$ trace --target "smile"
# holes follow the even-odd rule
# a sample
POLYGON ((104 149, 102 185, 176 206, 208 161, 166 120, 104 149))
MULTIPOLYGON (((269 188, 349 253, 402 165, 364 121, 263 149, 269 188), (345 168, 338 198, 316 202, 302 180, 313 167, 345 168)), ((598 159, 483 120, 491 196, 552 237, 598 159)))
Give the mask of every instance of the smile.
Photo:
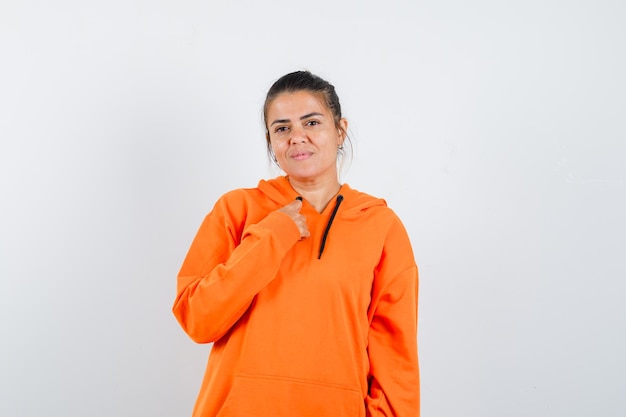
POLYGON ((290 158, 297 160, 301 160, 308 159, 312 154, 312 152, 298 152, 291 155, 290 154, 290 158))

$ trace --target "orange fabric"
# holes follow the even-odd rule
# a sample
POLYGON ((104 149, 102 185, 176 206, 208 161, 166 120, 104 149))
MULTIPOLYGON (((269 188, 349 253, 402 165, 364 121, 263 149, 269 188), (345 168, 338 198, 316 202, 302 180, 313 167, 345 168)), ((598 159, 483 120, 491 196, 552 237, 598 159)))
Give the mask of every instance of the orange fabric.
POLYGON ((275 210, 294 200, 297 195, 285 177, 259 182, 258 188, 231 191, 220 198, 199 229, 178 276, 177 295, 172 311, 191 339, 199 343, 214 342, 193 415, 197 417, 353 417, 374 416, 419 417, 419 380, 417 356, 417 268, 406 231, 398 218, 384 201, 352 189, 344 184, 339 192, 344 198, 330 229, 322 257, 318 259, 320 243, 335 202, 331 201, 322 214, 305 201, 300 212, 306 216, 311 237, 301 240, 296 226, 288 216, 275 210))

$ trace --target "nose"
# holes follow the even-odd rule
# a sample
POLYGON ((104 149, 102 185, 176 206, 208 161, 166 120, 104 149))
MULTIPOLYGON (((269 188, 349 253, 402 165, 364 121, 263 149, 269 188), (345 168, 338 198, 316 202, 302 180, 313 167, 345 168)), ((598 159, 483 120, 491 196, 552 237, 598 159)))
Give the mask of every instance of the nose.
POLYGON ((306 133, 302 128, 298 127, 293 127, 295 128, 292 128, 289 142, 292 144, 303 143, 307 141, 307 138, 306 133))

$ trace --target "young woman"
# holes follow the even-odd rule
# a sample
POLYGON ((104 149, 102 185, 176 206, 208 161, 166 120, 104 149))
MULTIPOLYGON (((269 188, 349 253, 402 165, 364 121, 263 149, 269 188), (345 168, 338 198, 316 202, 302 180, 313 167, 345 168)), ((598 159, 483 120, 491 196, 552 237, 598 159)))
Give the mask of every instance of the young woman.
POLYGON ((400 220, 383 200, 355 190, 338 181, 337 160, 343 149, 347 128, 334 87, 326 81, 304 70, 284 75, 269 89, 264 108, 268 153, 287 175, 266 181, 262 179, 256 188, 234 190, 221 197, 202 223, 179 273, 174 313, 184 330, 198 343, 214 342, 194 413, 198 417, 310 417, 419 416, 419 379, 417 355, 417 269, 408 236, 400 220))

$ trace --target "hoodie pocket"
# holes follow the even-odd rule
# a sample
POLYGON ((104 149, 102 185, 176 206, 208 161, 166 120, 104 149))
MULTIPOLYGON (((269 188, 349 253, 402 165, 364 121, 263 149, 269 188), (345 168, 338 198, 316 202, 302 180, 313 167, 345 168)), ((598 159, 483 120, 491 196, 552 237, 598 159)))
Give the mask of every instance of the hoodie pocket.
POLYGON ((229 393, 222 407, 216 417, 365 417, 365 407, 363 398, 359 389, 338 385, 326 384, 305 380, 266 376, 241 375, 236 377, 229 393))

